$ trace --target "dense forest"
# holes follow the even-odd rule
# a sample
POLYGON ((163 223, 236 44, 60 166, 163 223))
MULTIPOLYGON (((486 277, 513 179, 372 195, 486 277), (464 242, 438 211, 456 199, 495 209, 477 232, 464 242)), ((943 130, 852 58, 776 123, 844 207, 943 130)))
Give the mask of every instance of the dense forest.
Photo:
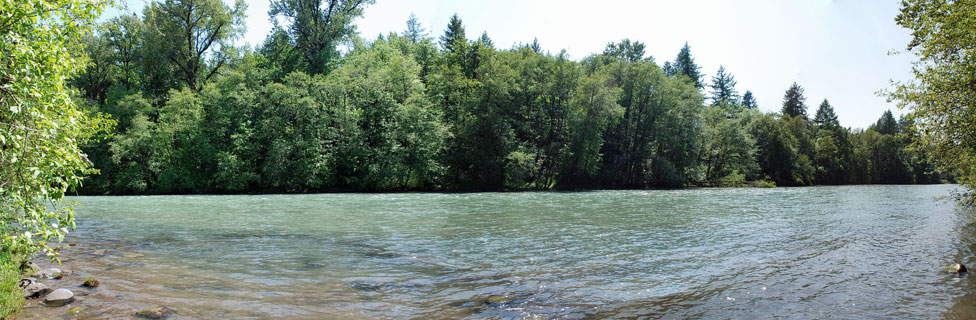
POLYGON ((301 6, 298 0, 273 0, 269 14, 277 25, 257 49, 232 45, 243 32, 244 2, 229 6, 218 0, 170 0, 148 3, 141 15, 128 13, 107 20, 83 40, 89 64, 69 82, 77 91, 75 101, 89 112, 104 114, 116 123, 113 133, 81 147, 100 174, 90 176, 76 192, 89 194, 292 192, 419 190, 502 190, 616 188, 670 188, 693 186, 938 183, 949 178, 930 164, 927 147, 910 144, 914 135, 912 121, 885 112, 876 123, 865 130, 841 127, 832 105, 824 98, 810 114, 803 88, 795 83, 787 86, 782 102, 758 102, 750 91, 740 93, 733 74, 721 67, 707 80, 686 44, 673 60, 660 64, 644 52, 645 44, 627 39, 607 44, 605 51, 574 62, 563 52, 552 54, 535 41, 507 49, 497 48, 487 33, 470 39, 456 14, 436 39, 412 16, 403 32, 392 32, 369 42, 359 37, 353 22, 370 0, 331 0, 326 7, 301 6), (776 103, 781 113, 761 113, 758 103, 776 103))

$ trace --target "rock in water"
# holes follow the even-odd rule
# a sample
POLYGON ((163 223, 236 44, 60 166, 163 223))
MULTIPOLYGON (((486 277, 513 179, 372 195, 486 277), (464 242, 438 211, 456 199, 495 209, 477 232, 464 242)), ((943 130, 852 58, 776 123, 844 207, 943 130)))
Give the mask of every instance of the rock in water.
POLYGON ((154 307, 150 308, 146 308, 139 311, 136 315, 140 317, 151 319, 162 319, 168 316, 170 310, 165 307, 154 307))
POLYGON ((24 299, 30 299, 39 298, 45 296, 53 290, 46 285, 42 283, 35 282, 30 284, 24 288, 24 299))
POLYGON ((70 290, 61 288, 53 291, 44 297, 43 303, 47 306, 52 307, 61 306, 70 303, 74 298, 74 294, 70 290))
POLYGON ((99 286, 99 281, 96 279, 92 277, 88 277, 83 283, 82 286, 85 287, 91 288, 95 288, 99 286))
POLYGON ((40 279, 55 279, 56 276, 61 276, 63 275, 62 270, 61 270, 57 268, 50 268, 48 269, 40 270, 33 275, 33 277, 40 279))
POLYGON ((27 261, 23 263, 21 267, 24 270, 37 270, 40 268, 32 261, 27 261))
POLYGON ((493 306, 499 306, 503 304, 509 300, 505 297, 497 295, 492 295, 485 299, 485 304, 493 306))
POLYGON ((948 270, 951 272, 960 273, 965 273, 967 272, 967 268, 962 264, 956 263, 958 264, 953 264, 949 266, 948 270))
POLYGON ((31 285, 32 284, 37 283, 37 279, 33 278, 22 278, 18 283, 18 287, 24 289, 31 285))

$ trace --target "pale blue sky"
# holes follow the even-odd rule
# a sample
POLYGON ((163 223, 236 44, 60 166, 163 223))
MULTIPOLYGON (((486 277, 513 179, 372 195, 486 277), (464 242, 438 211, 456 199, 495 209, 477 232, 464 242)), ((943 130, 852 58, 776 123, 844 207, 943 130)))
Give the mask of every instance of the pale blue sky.
MULTIPOLYGON (((378 34, 405 30, 405 22, 413 12, 433 38, 441 35, 451 15, 458 12, 465 25, 469 38, 475 38, 486 30, 498 48, 506 48, 518 43, 528 43, 537 37, 545 50, 556 53, 565 48, 574 60, 601 52, 608 42, 628 38, 646 43, 648 53, 660 64, 673 58, 686 40, 708 81, 721 64, 736 77, 740 94, 748 89, 755 93, 762 111, 779 111, 783 94, 794 80, 804 88, 811 117, 823 98, 828 98, 845 126, 864 128, 878 119, 883 111, 890 108, 897 114, 901 112, 874 93, 889 86, 889 79, 901 80, 910 79, 910 55, 888 56, 890 50, 903 50, 909 39, 909 32, 893 23, 900 3, 896 0, 760 0, 605 1, 513 0, 469 1, 432 0, 377 0, 356 23, 363 38, 374 39, 378 34)), ((246 36, 240 41, 254 45, 261 44, 272 26, 267 15, 269 1, 249 1, 246 36)), ((140 12, 145 1, 129 0, 130 8, 140 12)))

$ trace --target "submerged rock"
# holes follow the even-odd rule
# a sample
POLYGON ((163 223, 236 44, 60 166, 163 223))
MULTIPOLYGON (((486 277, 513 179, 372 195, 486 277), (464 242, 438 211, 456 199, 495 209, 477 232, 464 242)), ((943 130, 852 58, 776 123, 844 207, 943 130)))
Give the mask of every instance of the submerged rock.
POLYGON ((53 291, 44 297, 43 303, 47 306, 52 307, 61 306, 70 303, 74 299, 74 295, 72 291, 65 289, 61 288, 53 291))
POLYGON ((50 293, 53 290, 46 285, 38 282, 35 282, 28 285, 24 288, 24 299, 30 299, 39 298, 44 296, 50 293))
POLYGON ((144 318, 153 319, 162 319, 168 316, 172 312, 168 308, 164 307, 152 307, 143 309, 136 313, 136 316, 144 318))
POLYGON ((86 311, 83 307, 75 307, 68 310, 67 313, 69 315, 83 314, 87 312, 86 311))
POLYGON ((355 289, 362 291, 377 291, 383 288, 385 284, 379 283, 354 282, 356 283, 352 283, 348 285, 355 289))
POLYGON ((955 273, 966 273, 967 271, 967 267, 962 264, 956 263, 958 264, 953 264, 948 267, 947 271, 955 273))
POLYGON ((503 296, 496 295, 492 295, 485 299, 485 304, 493 306, 498 306, 508 301, 509 299, 503 296))
POLYGON ((44 279, 59 279, 63 277, 63 273, 61 269, 55 268, 50 268, 41 270, 33 274, 33 278, 44 279))

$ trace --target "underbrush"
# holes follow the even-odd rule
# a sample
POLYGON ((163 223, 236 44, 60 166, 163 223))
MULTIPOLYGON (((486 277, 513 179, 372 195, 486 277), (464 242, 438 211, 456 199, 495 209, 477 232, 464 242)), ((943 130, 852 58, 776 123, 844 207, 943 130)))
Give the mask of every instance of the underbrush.
POLYGON ((24 301, 22 292, 17 286, 20 276, 20 264, 16 262, 5 252, 0 251, 0 319, 6 319, 18 310, 24 301))

